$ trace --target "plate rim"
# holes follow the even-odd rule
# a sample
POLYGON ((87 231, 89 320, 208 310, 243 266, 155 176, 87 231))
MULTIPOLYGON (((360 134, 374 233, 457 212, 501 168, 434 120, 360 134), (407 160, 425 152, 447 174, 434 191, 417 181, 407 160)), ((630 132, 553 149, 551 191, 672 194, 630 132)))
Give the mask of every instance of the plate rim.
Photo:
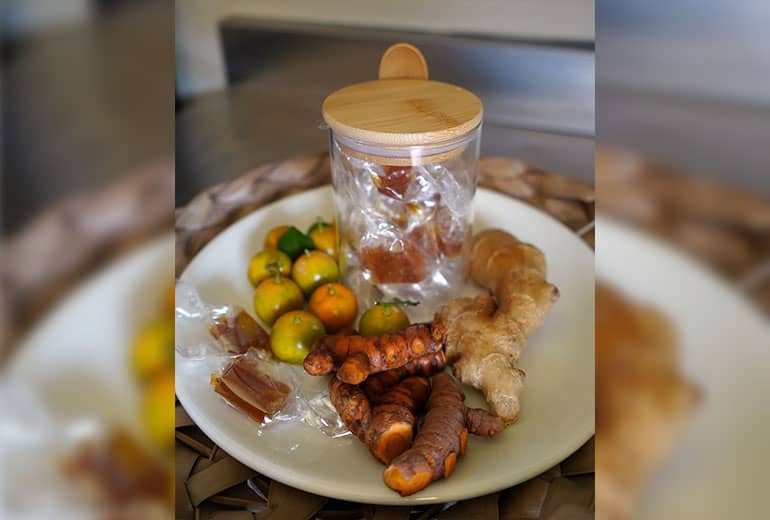
MULTIPOLYGON (((304 491, 330 498, 377 505, 413 505, 442 503, 458 500, 465 500, 506 489, 533 478, 568 458, 593 437, 595 433, 595 419, 590 427, 574 436, 575 442, 565 444, 563 449, 554 451, 553 455, 527 467, 511 478, 502 480, 495 487, 482 490, 465 487, 469 491, 455 494, 448 498, 433 495, 420 497, 409 496, 402 497, 393 491, 391 498, 376 498, 336 487, 324 485, 323 481, 313 481, 302 477, 298 472, 286 469, 273 463, 268 457, 259 457, 259 465, 253 462, 254 452, 246 447, 242 449, 239 442, 229 435, 226 431, 193 410, 188 410, 183 404, 190 399, 177 394, 180 403, 193 421, 217 446, 235 459, 254 470, 282 483, 304 491)), ((184 281, 190 267, 198 256, 224 234, 231 232, 232 228, 255 213, 263 211, 268 212, 274 207, 293 197, 309 196, 333 189, 329 183, 314 188, 287 195, 260 207, 232 222, 204 245, 190 260, 178 277, 176 281, 184 281)), ((543 210, 509 195, 483 187, 477 187, 475 194, 483 193, 487 196, 496 197, 530 212, 536 213, 561 227, 571 235, 591 256, 595 256, 594 250, 572 229, 556 218, 543 210)), ((179 357, 179 353, 175 353, 175 358, 179 357)))

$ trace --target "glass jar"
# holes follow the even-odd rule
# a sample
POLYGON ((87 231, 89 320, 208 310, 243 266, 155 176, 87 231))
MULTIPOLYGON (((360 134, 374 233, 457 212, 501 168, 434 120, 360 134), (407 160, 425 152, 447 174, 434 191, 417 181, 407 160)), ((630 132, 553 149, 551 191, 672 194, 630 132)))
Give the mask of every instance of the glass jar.
POLYGON ((332 175, 340 251, 340 261, 347 282, 364 294, 382 294, 384 298, 422 301, 445 298, 463 284, 465 258, 473 221, 473 200, 477 178, 480 126, 465 135, 449 142, 427 146, 415 146, 385 150, 369 143, 356 142, 331 130, 332 175), (367 285, 375 287, 379 291, 372 291, 367 285))
POLYGON ((410 311, 412 319, 431 320, 434 306, 456 295, 463 287, 466 257, 473 220, 473 200, 477 181, 482 109, 481 103, 475 95, 456 86, 424 79, 398 79, 388 78, 349 86, 330 95, 323 104, 324 118, 330 128, 330 153, 340 257, 339 261, 345 283, 357 292, 362 309, 378 301, 406 300, 421 302, 420 307, 410 311))

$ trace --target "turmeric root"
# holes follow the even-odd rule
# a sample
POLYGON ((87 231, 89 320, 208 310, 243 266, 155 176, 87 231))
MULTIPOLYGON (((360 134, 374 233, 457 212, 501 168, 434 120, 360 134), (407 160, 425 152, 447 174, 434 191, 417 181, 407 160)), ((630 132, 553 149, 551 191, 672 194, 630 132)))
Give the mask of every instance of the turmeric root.
POLYGON ((430 385, 427 378, 417 376, 407 378, 391 388, 372 402, 376 404, 372 411, 372 418, 368 432, 367 445, 374 456, 385 464, 389 464, 394 458, 402 453, 411 446, 413 440, 416 421, 416 414, 425 406, 430 390, 430 385))
MULTIPOLYGON (((372 403, 382 402, 382 396, 389 396, 389 389, 402 381, 407 381, 410 376, 431 376, 443 370, 446 360, 444 351, 440 350, 434 354, 419 358, 401 367, 370 376, 361 386, 365 394, 372 403)), ((483 409, 465 407, 465 414, 466 426, 471 434, 488 437, 492 437, 504 429, 504 423, 500 417, 483 409)))
POLYGON ((490 291, 495 296, 483 295, 473 298, 460 298, 449 302, 437 312, 435 320, 446 328, 445 343, 447 358, 460 381, 482 391, 493 412, 509 424, 517 420, 520 410, 519 396, 525 377, 524 372, 515 366, 526 340, 536 328, 541 325, 551 307, 558 297, 558 289, 545 280, 546 268, 544 255, 536 247, 519 241, 508 233, 500 230, 486 230, 473 237, 469 257, 469 277, 490 291))
POLYGON ((465 416, 464 397, 453 377, 445 372, 432 377, 432 388, 427 406, 427 411, 422 428, 417 435, 411 448, 396 457, 385 470, 383 478, 386 485, 404 496, 410 495, 423 489, 436 480, 447 477, 452 473, 458 457, 465 452, 468 434, 465 416))
POLYGON ((374 337, 365 337, 358 335, 330 335, 319 338, 304 361, 304 368, 309 375, 322 375, 337 370, 337 378, 346 383, 359 384, 372 374, 400 367, 417 358, 434 353, 442 348, 443 326, 434 324, 415 324, 398 333, 374 337))
POLYGON ((369 400, 361 389, 356 385, 352 385, 344 383, 336 378, 331 378, 329 385, 330 399, 342 420, 351 433, 357 437, 366 444, 366 436, 371 420, 371 405, 369 400))
POLYGON ((412 443, 416 414, 423 406, 428 396, 430 385, 425 377, 408 377, 378 397, 373 408, 369 400, 358 386, 345 383, 336 378, 330 379, 330 398, 348 429, 362 441, 376 458, 385 464, 406 450, 412 443))
POLYGON ((446 358, 443 348, 432 354, 420 357, 413 360, 401 367, 374 374, 367 378, 361 385, 368 398, 373 399, 387 391, 391 387, 395 385, 407 377, 419 375, 428 377, 443 370, 446 364, 446 358))

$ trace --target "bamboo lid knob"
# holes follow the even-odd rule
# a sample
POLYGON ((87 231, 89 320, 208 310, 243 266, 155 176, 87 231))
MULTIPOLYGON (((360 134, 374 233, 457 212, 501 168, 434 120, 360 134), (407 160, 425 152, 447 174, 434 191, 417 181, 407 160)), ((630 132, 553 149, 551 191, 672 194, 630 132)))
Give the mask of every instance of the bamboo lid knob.
POLYGON ((383 55, 379 67, 379 79, 415 79, 428 80, 428 68, 427 63, 423 55, 419 49, 412 45, 407 43, 397 43, 388 48, 383 55))

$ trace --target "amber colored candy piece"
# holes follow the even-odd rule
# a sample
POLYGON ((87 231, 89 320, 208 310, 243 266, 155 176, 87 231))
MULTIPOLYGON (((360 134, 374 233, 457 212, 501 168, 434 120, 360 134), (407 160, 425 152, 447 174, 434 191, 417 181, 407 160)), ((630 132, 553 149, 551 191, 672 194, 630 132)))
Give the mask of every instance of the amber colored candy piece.
POLYGON ((409 234, 407 238, 410 244, 412 244, 424 255, 428 262, 443 256, 451 258, 459 256, 462 252, 467 233, 461 223, 455 220, 447 208, 442 206, 437 210, 433 219, 422 225, 415 227, 409 234))
POLYGON ((275 380, 262 370, 258 361, 246 356, 237 359, 225 368, 221 376, 213 376, 212 381, 215 391, 224 397, 229 403, 260 423, 265 415, 270 416, 282 408, 291 390, 285 383, 275 380))
POLYGON ((381 174, 373 176, 373 181, 379 192, 387 196, 397 200, 402 200, 405 195, 412 178, 412 171, 411 167, 392 166, 383 166, 381 174))
POLYGON ((362 252, 362 266, 370 272, 376 283, 417 283, 425 279, 427 275, 426 263, 424 258, 416 247, 408 242, 401 243, 396 247, 387 248, 381 246, 364 248, 362 252))
POLYGON ((428 223, 415 227, 410 232, 407 237, 408 242, 413 245, 430 261, 434 261, 440 254, 440 243, 436 228, 435 222, 428 222, 428 223))
POLYGON ((235 354, 244 354, 250 347, 259 350, 270 351, 270 338, 266 331, 244 310, 240 308, 234 318, 231 314, 215 318, 209 326, 209 331, 220 344, 224 351, 235 354))
POLYGON ((246 401, 237 396, 228 386, 221 382, 221 380, 218 376, 214 376, 211 381, 215 391, 227 402, 232 406, 244 413, 253 420, 258 423, 263 423, 266 414, 262 411, 252 406, 246 401))

